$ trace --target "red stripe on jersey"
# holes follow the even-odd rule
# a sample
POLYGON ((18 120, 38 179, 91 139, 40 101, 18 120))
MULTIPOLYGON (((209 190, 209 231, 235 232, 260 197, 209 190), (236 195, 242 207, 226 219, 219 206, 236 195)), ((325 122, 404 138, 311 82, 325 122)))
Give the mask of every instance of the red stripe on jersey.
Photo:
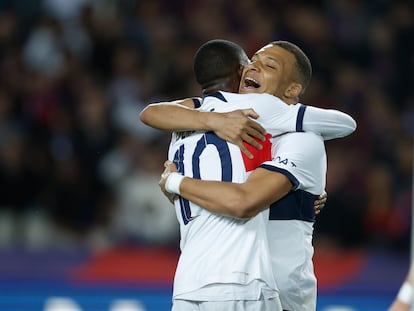
POLYGON ((243 153, 242 154, 246 172, 254 170, 256 168, 264 162, 267 161, 271 160, 271 150, 272 144, 270 140, 271 136, 270 134, 266 134, 265 137, 265 141, 263 142, 257 139, 254 140, 258 141, 263 147, 260 151, 251 145, 245 142, 244 143, 244 144, 248 150, 252 153, 253 157, 254 158, 250 159, 243 153))

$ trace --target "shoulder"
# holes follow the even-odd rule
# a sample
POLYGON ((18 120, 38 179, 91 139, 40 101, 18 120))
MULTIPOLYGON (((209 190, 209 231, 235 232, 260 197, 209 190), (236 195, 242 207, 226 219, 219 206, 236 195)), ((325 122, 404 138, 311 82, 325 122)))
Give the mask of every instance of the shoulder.
POLYGON ((269 94, 262 93, 262 94, 253 93, 251 94, 241 94, 238 96, 242 96, 242 102, 246 103, 251 107, 255 109, 255 110, 258 109, 257 112, 262 111, 276 111, 281 112, 285 110, 279 110, 289 106, 280 99, 279 98, 269 94))
POLYGON ((273 95, 265 93, 249 93, 245 94, 237 94, 239 95, 245 97, 243 98, 248 98, 253 99, 265 101, 282 102, 283 104, 283 101, 279 98, 273 95))

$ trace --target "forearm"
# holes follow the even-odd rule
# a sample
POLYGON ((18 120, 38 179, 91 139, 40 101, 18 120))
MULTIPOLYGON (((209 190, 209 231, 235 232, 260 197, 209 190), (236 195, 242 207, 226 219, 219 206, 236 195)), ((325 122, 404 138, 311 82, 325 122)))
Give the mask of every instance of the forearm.
POLYGON ((188 105, 182 105, 183 101, 176 101, 174 102, 167 102, 152 104, 148 105, 140 114, 140 118, 143 123, 154 128, 162 130, 178 131, 195 130, 211 130, 209 119, 211 112, 204 112, 189 108, 188 105))
POLYGON ((254 216, 265 209, 272 203, 278 200, 287 194, 292 188, 292 184, 287 177, 281 174, 258 168, 254 171, 245 183, 236 183, 212 181, 206 181, 189 178, 184 178, 179 186, 181 196, 212 212, 239 218, 249 218, 254 216))
POLYGON ((247 218, 252 216, 246 215, 245 210, 249 203, 249 197, 241 183, 240 184, 228 182, 206 181, 190 178, 184 178, 180 185, 180 195, 184 198, 214 213, 225 215, 238 218, 247 218))

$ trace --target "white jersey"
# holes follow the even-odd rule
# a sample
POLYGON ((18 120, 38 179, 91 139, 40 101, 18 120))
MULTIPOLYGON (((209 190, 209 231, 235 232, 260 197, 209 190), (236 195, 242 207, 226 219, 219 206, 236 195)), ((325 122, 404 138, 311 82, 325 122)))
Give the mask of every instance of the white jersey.
POLYGON ((238 109, 244 109, 253 108, 260 116, 257 121, 262 124, 265 129, 274 136, 278 134, 289 132, 312 132, 323 137, 324 140, 329 140, 344 137, 352 133, 356 128, 356 122, 351 116, 337 110, 320 108, 312 106, 307 106, 299 103, 295 105, 288 105, 276 97, 268 94, 239 94, 224 92, 217 92, 204 97, 201 107, 199 106, 198 101, 194 101, 196 107, 200 107, 200 110, 220 112, 226 112, 238 109), (296 122, 292 122, 293 114, 296 118, 296 122), (221 102, 224 105, 216 105, 221 102))
MULTIPOLYGON (((251 292, 242 297, 234 297, 232 293, 218 292, 218 296, 206 297, 206 291, 196 292, 213 284, 236 284, 247 285, 255 280, 260 280, 272 289, 276 289, 269 258, 266 225, 267 220, 260 214, 250 220, 241 220, 212 213, 187 200, 181 198, 175 201, 175 207, 180 226, 181 239, 180 244, 181 252, 174 280, 174 298, 193 300, 257 300, 261 292, 251 292)), ((207 180, 217 180, 240 183, 246 179, 247 175, 239 148, 220 139, 213 132, 195 134, 176 140, 171 146, 169 159, 174 161, 180 172, 187 176, 207 180)))
MULTIPOLYGON (((182 198, 176 201, 175 207, 180 226, 181 239, 180 243, 181 253, 175 276, 173 298, 178 299, 201 300, 228 300, 258 299, 261 290, 238 291, 212 290, 211 285, 226 284, 253 285, 253 288, 261 289, 259 284, 266 284, 270 288, 276 288, 270 263, 266 226, 268 213, 262 213, 248 220, 241 220, 214 214, 182 198)), ((270 160, 270 148, 265 153, 268 157, 260 158, 260 162, 256 163, 244 157, 237 146, 223 141, 211 132, 180 132, 174 133, 169 152, 169 160, 174 161, 180 172, 186 176, 208 180, 216 180, 241 183, 247 179, 248 173, 264 161, 270 160)), ((225 112, 237 109, 252 108, 260 115, 258 121, 273 138, 282 133, 307 130, 306 105, 287 105, 276 97, 266 94, 238 94, 219 92, 204 97, 201 109, 208 111, 225 112)), ((343 114, 348 123, 342 127, 333 127, 334 136, 346 135, 349 130, 349 116, 343 114)), ((314 126, 323 136, 325 127, 327 133, 332 128, 322 123, 310 122, 310 127, 314 126)), ((316 114, 329 112, 326 110, 315 108, 316 114)))
POLYGON ((296 189, 280 200, 270 206, 269 212, 268 235, 273 269, 280 292, 280 299, 284 310, 307 311, 316 309, 316 279, 314 273, 312 260, 313 254, 312 238, 313 230, 313 223, 315 218, 314 209, 314 201, 325 189, 327 165, 325 148, 322 138, 312 133, 289 133, 273 139, 273 160, 262 164, 261 167, 283 174, 288 177, 296 189))
MULTIPOLYGON (((266 225, 267 220, 262 213, 248 220, 241 220, 212 213, 191 202, 181 198, 174 203, 180 226, 181 239, 180 243, 181 253, 174 280, 174 299, 203 300, 258 300, 263 294, 262 287, 270 288, 277 294, 269 253, 266 225), (221 290, 220 286, 231 286, 231 290, 221 290)), ((216 180, 241 183, 247 179, 249 167, 253 168, 250 160, 244 157, 237 146, 224 141, 211 132, 174 133, 169 152, 169 159, 175 162, 180 172, 187 176, 207 180, 216 180)), ((273 135, 295 130, 300 107, 290 107, 275 97, 268 95, 251 94, 254 96, 225 93, 215 93, 220 97, 212 96, 205 97, 202 108, 206 110, 223 111, 252 107, 257 111, 260 105, 266 106, 275 112, 264 114, 262 125, 273 135), (284 129, 278 128, 277 124, 286 124, 284 129), (265 100, 259 101, 259 97, 265 100)))

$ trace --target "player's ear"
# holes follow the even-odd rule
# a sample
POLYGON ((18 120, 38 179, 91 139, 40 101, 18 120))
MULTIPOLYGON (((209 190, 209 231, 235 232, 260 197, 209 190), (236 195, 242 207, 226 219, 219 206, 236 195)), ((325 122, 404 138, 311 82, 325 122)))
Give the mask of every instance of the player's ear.
POLYGON ((302 85, 298 83, 294 82, 292 82, 288 87, 285 92, 285 97, 290 99, 293 98, 298 98, 301 93, 302 89, 302 85))

